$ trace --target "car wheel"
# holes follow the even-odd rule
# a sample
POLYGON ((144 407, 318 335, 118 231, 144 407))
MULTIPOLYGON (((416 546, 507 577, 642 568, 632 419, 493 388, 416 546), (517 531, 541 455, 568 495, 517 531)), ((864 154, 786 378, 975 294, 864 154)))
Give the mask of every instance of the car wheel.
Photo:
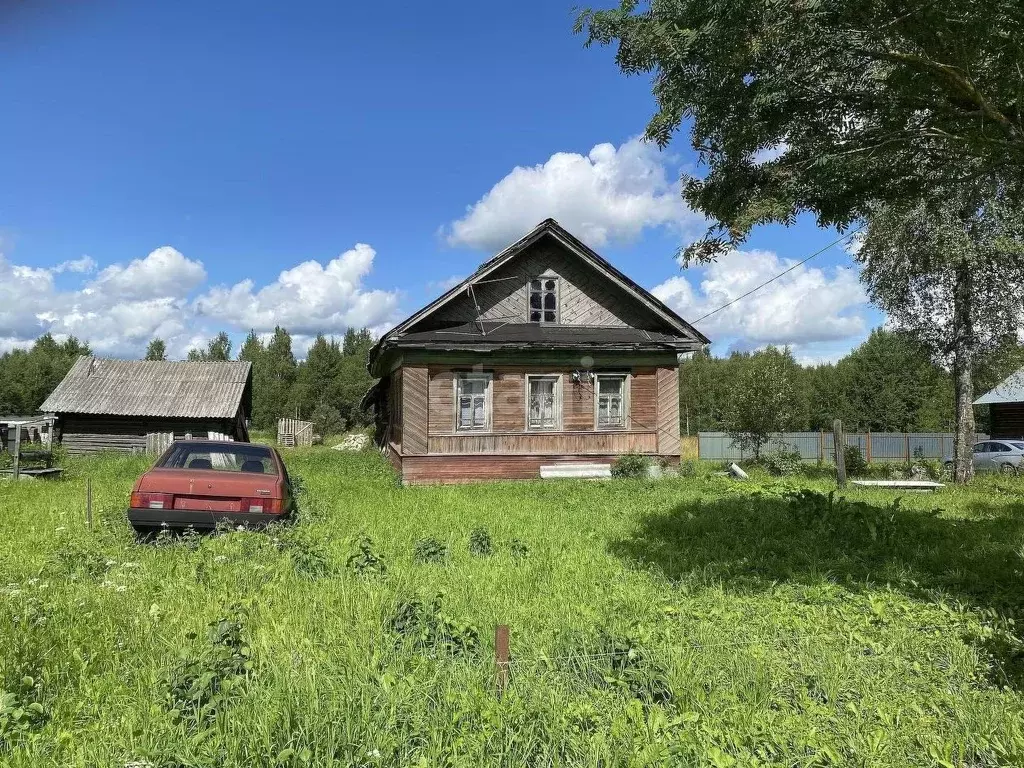
POLYGON ((1015 476, 1018 471, 1016 466, 1008 463, 1001 464, 1000 470, 1001 474, 1008 476, 1015 476))

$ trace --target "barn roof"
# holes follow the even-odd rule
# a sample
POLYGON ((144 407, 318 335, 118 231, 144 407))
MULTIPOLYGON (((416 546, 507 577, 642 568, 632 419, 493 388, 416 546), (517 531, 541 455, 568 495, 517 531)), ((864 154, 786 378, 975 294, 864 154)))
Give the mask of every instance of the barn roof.
POLYGON ((987 393, 975 400, 974 404, 979 405, 1024 402, 1024 368, 1012 374, 987 393))
POLYGON ((82 356, 39 409, 44 412, 179 418, 234 418, 241 406, 247 416, 251 411, 251 362, 227 362, 127 361, 82 356))

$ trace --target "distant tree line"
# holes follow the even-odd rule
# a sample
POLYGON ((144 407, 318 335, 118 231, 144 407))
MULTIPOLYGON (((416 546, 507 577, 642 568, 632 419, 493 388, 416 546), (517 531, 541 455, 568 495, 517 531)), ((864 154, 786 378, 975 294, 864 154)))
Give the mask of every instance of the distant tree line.
POLYGON ((71 337, 59 343, 48 333, 37 339, 30 348, 13 350, 0 355, 0 415, 28 415, 34 413, 63 378, 79 356, 91 354, 88 344, 71 337))
MULTIPOLYGON (((927 348, 908 333, 876 328, 866 341, 838 362, 807 366, 797 363, 789 349, 772 347, 751 353, 736 353, 717 359, 704 351, 683 362, 680 371, 680 415, 683 434, 695 434, 700 431, 724 431, 758 436, 769 432, 830 430, 834 419, 841 419, 847 431, 909 432, 952 431, 955 425, 952 375, 935 363, 927 348)), ((1024 346, 1008 342, 976 361, 974 373, 975 389, 980 395, 1014 371, 1024 366, 1024 346)), ((977 409, 978 431, 988 430, 988 409, 977 409)), ((756 453, 756 445, 745 446, 756 453)))
MULTIPOLYGON (((304 360, 297 360, 292 350, 292 338, 286 329, 278 327, 266 343, 254 332, 250 332, 236 357, 253 363, 253 403, 252 424, 255 429, 274 429, 278 418, 288 416, 314 421, 320 435, 333 434, 371 424, 373 419, 359 407, 361 399, 375 381, 366 370, 366 362, 373 339, 368 329, 349 329, 340 340, 318 334, 304 360)), ((79 356, 91 354, 89 345, 72 337, 60 343, 47 333, 26 350, 17 349, 0 355, 0 414, 34 413, 69 370, 79 356)), ((231 340, 227 333, 221 331, 203 347, 190 350, 186 359, 193 361, 225 361, 234 359, 231 340)), ((145 360, 166 360, 166 343, 158 338, 150 341, 145 354, 145 360)))

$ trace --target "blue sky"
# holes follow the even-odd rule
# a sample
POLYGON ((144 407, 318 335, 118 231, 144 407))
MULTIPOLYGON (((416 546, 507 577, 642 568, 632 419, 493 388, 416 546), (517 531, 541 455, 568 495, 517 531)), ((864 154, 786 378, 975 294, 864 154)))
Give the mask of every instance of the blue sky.
MULTIPOLYGON (((684 133, 665 154, 637 140, 654 106, 647 79, 622 77, 609 50, 586 50, 572 33, 572 4, 549 0, 497 5, 467 2, 379 4, 220 2, 131 3, 87 0, 68 10, 53 2, 0 11, 0 105, 0 350, 23 344, 44 331, 82 336, 105 355, 136 355, 153 335, 163 336, 175 355, 217 330, 269 332, 279 322, 294 332, 299 348, 316 332, 341 333, 348 324, 385 329, 543 218, 552 215, 691 320, 835 239, 809 221, 757 231, 744 250, 707 269, 681 271, 672 258, 677 248, 699 234, 702 224, 678 196, 678 176, 696 162, 684 133)), ((839 247, 702 326, 719 351, 789 342, 804 359, 835 359, 882 320, 866 305, 848 255, 839 247)))

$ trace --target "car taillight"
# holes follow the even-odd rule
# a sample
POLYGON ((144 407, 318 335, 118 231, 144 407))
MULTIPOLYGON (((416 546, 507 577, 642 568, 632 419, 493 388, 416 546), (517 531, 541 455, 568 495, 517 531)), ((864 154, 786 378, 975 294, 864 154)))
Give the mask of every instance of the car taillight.
POLYGON ((279 514, 282 510, 282 500, 277 498, 242 498, 240 507, 242 512, 273 514, 279 514))
POLYGON ((173 509, 173 495, 164 493, 132 492, 130 503, 132 508, 141 509, 173 509))

